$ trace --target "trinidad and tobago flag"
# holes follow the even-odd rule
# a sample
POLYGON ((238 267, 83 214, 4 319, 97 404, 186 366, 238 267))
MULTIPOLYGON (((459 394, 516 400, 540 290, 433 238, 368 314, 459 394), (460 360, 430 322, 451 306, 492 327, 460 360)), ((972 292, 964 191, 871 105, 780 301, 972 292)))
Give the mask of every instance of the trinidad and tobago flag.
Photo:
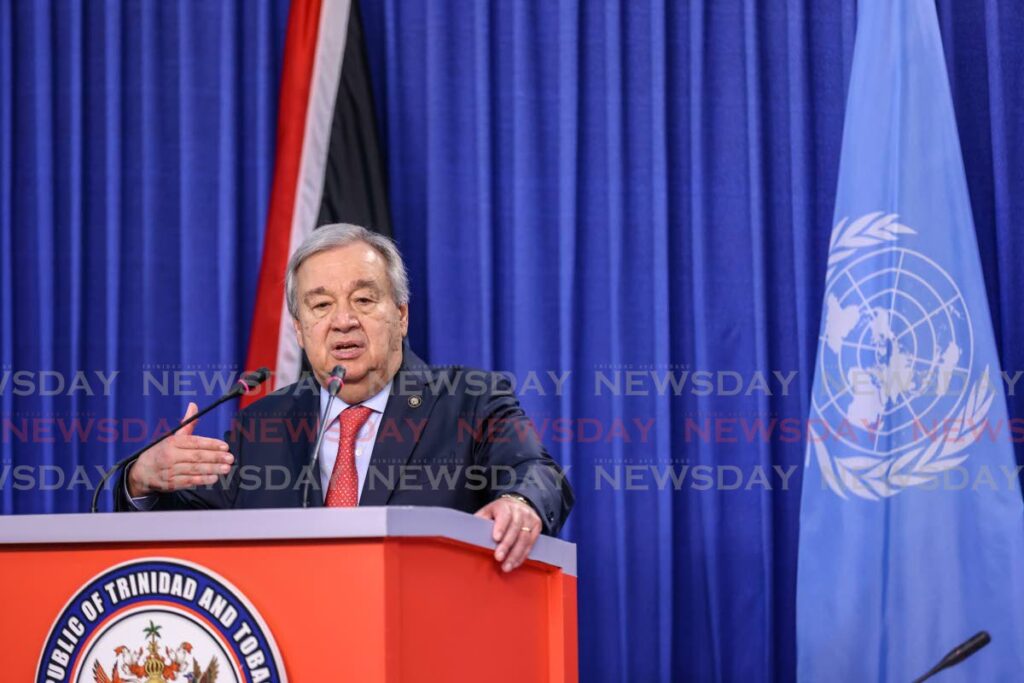
POLYGON ((285 303, 284 283, 286 264, 293 250, 318 226, 338 222, 356 223, 391 236, 385 181, 385 166, 378 141, 366 52, 357 0, 292 0, 287 31, 280 93, 275 170, 246 368, 266 366, 274 371, 276 389, 298 380, 304 359, 296 342, 285 303))

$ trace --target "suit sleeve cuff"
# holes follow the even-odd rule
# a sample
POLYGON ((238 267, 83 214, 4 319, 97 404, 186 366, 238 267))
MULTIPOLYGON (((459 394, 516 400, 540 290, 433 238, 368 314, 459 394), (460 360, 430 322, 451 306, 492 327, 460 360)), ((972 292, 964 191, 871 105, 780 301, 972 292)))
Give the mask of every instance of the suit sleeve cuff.
POLYGON ((130 470, 134 463, 133 461, 126 470, 122 478, 125 497, 129 502, 132 509, 139 511, 147 511, 151 510, 156 506, 158 499, 158 495, 154 494, 138 497, 132 497, 129 492, 128 487, 128 475, 130 470))

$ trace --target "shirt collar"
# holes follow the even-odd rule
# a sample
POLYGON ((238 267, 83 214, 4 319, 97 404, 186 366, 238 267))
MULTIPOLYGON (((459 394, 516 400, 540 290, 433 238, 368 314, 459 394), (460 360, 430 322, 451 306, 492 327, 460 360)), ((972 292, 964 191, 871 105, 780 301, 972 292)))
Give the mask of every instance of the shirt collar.
MULTIPOLYGON (((382 414, 385 410, 392 389, 393 379, 379 392, 365 401, 359 404, 369 408, 375 412, 382 414)), ((351 406, 338 395, 331 406, 331 411, 327 418, 327 423, 330 424, 339 416, 341 412, 351 406)), ((330 397, 326 389, 322 387, 320 389, 320 409, 321 415, 326 407, 330 397)))

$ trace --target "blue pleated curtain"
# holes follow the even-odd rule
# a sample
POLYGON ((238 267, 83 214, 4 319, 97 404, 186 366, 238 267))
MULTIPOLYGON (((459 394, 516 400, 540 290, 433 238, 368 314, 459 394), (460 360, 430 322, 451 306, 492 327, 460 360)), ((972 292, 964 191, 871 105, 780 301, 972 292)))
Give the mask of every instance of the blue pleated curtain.
MULTIPOLYGON (((287 2, 31 2, 0 2, 0 320, 0 378, 6 370, 8 381, 0 396, 3 465, 32 465, 35 486, 8 468, 0 502, 3 512, 84 511, 91 496, 82 474, 97 480, 95 466, 110 463, 143 444, 164 419, 173 422, 183 414, 185 402, 214 395, 216 378, 232 374, 245 354, 272 170, 279 76, 287 2), (89 388, 70 389, 79 371, 89 388), (11 373, 27 373, 16 386, 11 373), (59 371, 62 380, 41 373, 59 371)), ((202 428, 216 435, 228 425, 226 411, 205 420, 202 428)))
MULTIPOLYGON (((639 467, 732 467, 747 481, 757 467, 789 471, 803 463, 803 445, 788 439, 747 438, 739 427, 707 440, 686 426, 806 418, 856 14, 854 0, 511 2, 361 0, 397 235, 412 276, 412 346, 435 363, 457 362, 540 377, 521 398, 577 490, 577 506, 564 535, 579 544, 580 670, 584 681, 788 681, 794 677, 794 603, 799 471, 784 490, 694 490, 692 479, 660 491, 650 474, 617 489, 601 476, 639 467), (787 389, 772 381, 773 395, 701 396, 688 384, 679 396, 637 392, 616 397, 595 385, 595 373, 702 371, 797 374, 787 389), (558 395, 548 372, 565 380, 558 395)), ((143 395, 140 375, 165 367, 231 369, 244 355, 271 170, 278 73, 287 6, 282 2, 63 4, 17 2, 0 5, 0 362, 6 369, 121 370, 113 397, 25 397, 2 391, 2 417, 57 413, 154 420, 180 415, 186 398, 143 395)), ((1024 7, 1010 0, 941 0, 939 11, 988 288, 1004 369, 1024 368, 1024 319, 1013 295, 1022 289, 1024 194, 1024 7)), ((3 464, 105 464, 132 446, 125 443, 25 444, 2 440, 3 464)), ((14 490, 9 480, 3 487, 3 512, 82 510, 86 492, 14 490)), ((1024 416, 1024 381, 1009 398, 1011 417, 1024 416)), ((200 428, 216 434, 228 418, 221 414, 200 428)))
POLYGON ((788 492, 728 491, 659 490, 651 475, 639 478, 632 490, 617 490, 598 477, 633 465, 677 469, 687 466, 785 467, 803 462, 799 444, 687 441, 685 420, 806 415, 809 373, 814 351, 855 17, 853 3, 670 2, 404 3, 396 0, 367 11, 368 34, 383 34, 382 83, 395 233, 414 264, 412 328, 434 362, 467 362, 525 373, 572 372, 563 396, 523 395, 530 416, 568 418, 576 428, 572 443, 549 443, 577 488, 577 509, 566 533, 580 545, 581 680, 786 680, 793 676, 793 612, 798 476, 788 492), (746 376, 772 370, 804 370, 787 397, 625 396, 597 395, 596 373, 730 371, 746 376), (610 440, 579 428, 593 419, 604 427, 654 423, 645 441, 637 428, 610 440))

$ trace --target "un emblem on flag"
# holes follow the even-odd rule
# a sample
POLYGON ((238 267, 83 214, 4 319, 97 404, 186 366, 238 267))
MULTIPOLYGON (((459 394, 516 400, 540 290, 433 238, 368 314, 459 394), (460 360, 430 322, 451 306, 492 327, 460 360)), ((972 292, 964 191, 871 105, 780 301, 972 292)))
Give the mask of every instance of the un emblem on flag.
POLYGON ((871 501, 890 496, 908 487, 924 484, 968 457, 963 451, 980 437, 995 393, 988 380, 988 367, 973 381, 974 333, 968 308, 955 280, 934 260, 900 244, 901 236, 916 235, 916 231, 898 222, 898 215, 875 212, 848 223, 844 218, 833 230, 830 245, 823 320, 817 358, 809 448, 813 450, 829 487, 844 498, 848 492, 871 501))

